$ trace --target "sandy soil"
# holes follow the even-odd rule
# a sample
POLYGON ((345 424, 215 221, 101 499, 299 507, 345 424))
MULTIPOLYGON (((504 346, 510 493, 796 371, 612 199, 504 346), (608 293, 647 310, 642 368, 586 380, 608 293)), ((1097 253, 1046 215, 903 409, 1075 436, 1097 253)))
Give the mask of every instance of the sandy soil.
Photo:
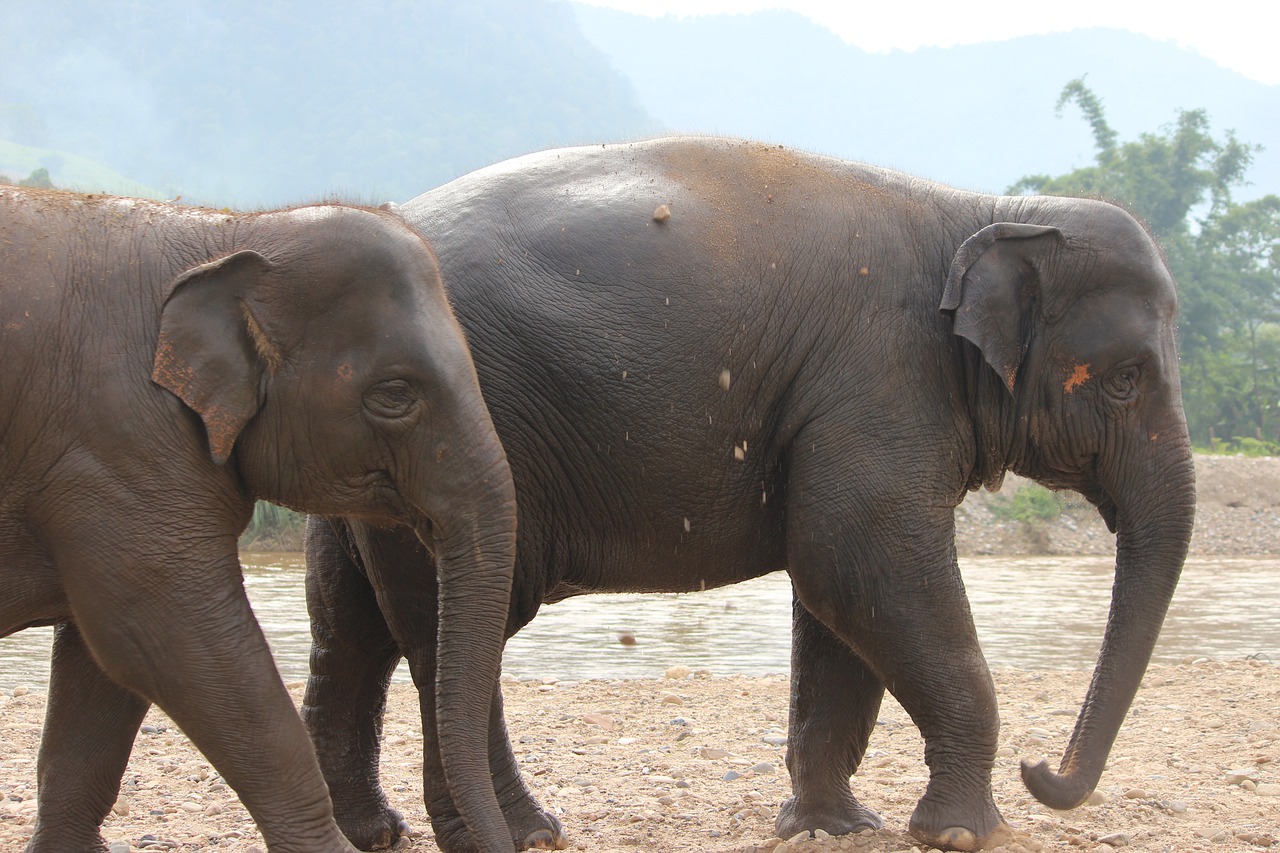
MULTIPOLYGON (((790 789, 784 761, 788 685, 784 676, 719 678, 700 672, 680 678, 567 683, 509 682, 504 686, 510 725, 526 777, 543 803, 560 811, 575 851, 878 851, 920 850, 904 828, 927 777, 920 739, 904 710, 887 699, 864 766, 854 780, 855 791, 886 818, 886 829, 853 836, 783 841, 773 837, 773 816, 790 789)), ((1104 851, 1123 846, 1140 851, 1257 850, 1280 844, 1280 671, 1269 663, 1200 661, 1151 668, 1114 750, 1095 802, 1072 812, 1054 812, 1032 801, 1017 776, 1020 759, 1046 757, 1056 764, 1089 677, 1083 672, 996 671, 1003 725, 994 783, 997 804, 1017 834, 1006 850, 1104 851)), ((152 839, 175 849, 247 853, 263 846, 247 813, 213 770, 163 715, 153 710, 136 745, 122 797, 103 830, 114 851, 146 849, 152 839)), ((35 763, 44 703, 43 695, 0 698, 5 735, 0 755, 0 850, 19 850, 30 833, 35 804, 35 763)), ((385 732, 383 776, 390 797, 423 834, 401 842, 400 850, 436 851, 420 797, 420 737, 411 688, 394 689, 385 732)))
MULTIPOLYGON (((866 761, 853 782, 857 794, 886 818, 885 830, 855 836, 782 840, 773 837, 773 814, 791 789, 784 763, 788 687, 785 675, 750 678, 672 672, 663 680, 505 683, 508 720, 526 778, 544 804, 560 812, 575 851, 708 851, 712 853, 921 850, 904 829, 927 778, 919 735, 903 710, 887 698, 866 761)), ((1005 850, 1257 851, 1280 843, 1280 662, 1199 660, 1151 668, 1111 756, 1093 803, 1069 813, 1053 812, 1030 799, 1018 777, 1019 760, 1046 757, 1056 766, 1087 685, 1089 672, 995 671, 1002 721, 1001 747, 992 779, 997 803, 1017 835, 1005 850)), ((121 799, 103 829, 114 853, 146 849, 212 850, 239 853, 263 849, 261 838, 234 794, 164 715, 154 709, 136 743, 121 799)), ((1280 554, 1280 460, 1228 460, 1198 458, 1200 504, 1193 553, 1280 554)), ((0 698, 0 851, 20 851, 32 829, 36 803, 35 766, 44 709, 44 694, 20 689, 0 698)), ((960 511, 961 541, 966 553, 1101 553, 1110 549, 1109 533, 1083 509, 1037 532, 990 516, 988 495, 980 495, 960 511)), ((411 689, 395 687, 385 729, 383 780, 389 795, 421 834, 401 842, 399 850, 436 851, 421 800, 420 730, 411 689)))

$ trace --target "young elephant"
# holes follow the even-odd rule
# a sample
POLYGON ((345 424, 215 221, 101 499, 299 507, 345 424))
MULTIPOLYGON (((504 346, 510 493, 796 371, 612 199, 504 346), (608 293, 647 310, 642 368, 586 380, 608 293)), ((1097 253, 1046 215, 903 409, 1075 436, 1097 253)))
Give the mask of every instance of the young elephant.
POLYGON ((114 801, 135 733, 150 703, 158 703, 215 765, 257 821, 272 853, 353 850, 338 828, 314 754, 245 597, 236 544, 257 498, 386 528, 403 523, 436 557, 445 616, 439 626, 438 714, 450 785, 473 831, 491 848, 510 842, 487 772, 485 722, 500 663, 515 542, 514 492, 507 462, 481 398, 464 337, 446 302, 437 262, 425 243, 392 214, 332 205, 243 216, 120 198, 0 188, 0 441, 0 636, 35 625, 57 624, 45 733, 39 757, 39 807, 30 852, 105 851, 98 827, 114 801))
MULTIPOLYGON (((795 591, 788 765, 795 795, 778 811, 778 836, 818 827, 837 835, 882 823, 849 789, 888 688, 924 734, 930 780, 909 824, 916 839, 942 848, 971 849, 1000 838, 1004 824, 989 789, 998 731, 996 695, 974 631, 955 555, 953 510, 969 489, 998 484, 1006 470, 1085 494, 1119 535, 1113 609, 1094 678, 1058 775, 1041 765, 1023 770, 1032 793, 1056 809, 1077 806, 1092 790, 1144 671, 1185 556, 1193 513, 1193 474, 1174 345, 1175 288, 1154 242, 1137 222, 1114 205, 1073 199, 998 197, 965 192, 884 170, 736 140, 684 138, 546 152, 476 172, 410 201, 401 213, 437 247, 493 418, 511 461, 521 509, 508 633, 530 621, 541 603, 593 591, 695 591, 787 568, 795 591)), ((388 673, 406 655, 423 693, 426 801, 443 850, 473 850, 440 767, 448 755, 434 707, 435 618, 452 614, 419 579, 430 556, 413 537, 353 520, 311 522, 308 584, 316 649, 304 710, 342 825, 361 846, 394 839, 398 821, 377 784, 377 735, 388 673)), ((495 692, 487 758, 516 844, 564 844, 559 824, 528 794, 508 742, 495 692)))

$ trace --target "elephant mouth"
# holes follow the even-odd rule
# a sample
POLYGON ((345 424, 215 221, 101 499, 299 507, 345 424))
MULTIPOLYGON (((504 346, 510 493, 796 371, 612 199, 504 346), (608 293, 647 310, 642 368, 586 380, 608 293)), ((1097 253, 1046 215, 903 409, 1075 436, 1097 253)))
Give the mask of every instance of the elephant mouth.
POLYGON ((1116 504, 1108 498, 1104 498, 1101 502, 1097 503, 1096 507, 1100 515, 1111 533, 1117 533, 1117 520, 1118 510, 1116 504))
POLYGON ((1078 490, 1089 503, 1094 506, 1111 533, 1116 533, 1117 529, 1118 508, 1115 502, 1105 490, 1098 485, 1094 484, 1078 490))
POLYGON ((435 537, 434 526, 429 518, 423 517, 419 517, 415 522, 409 525, 414 531, 417 537, 423 546, 434 559, 436 557, 435 550, 435 537))
POLYGON ((390 472, 379 469, 362 473, 347 479, 347 489, 357 500, 346 502, 349 507, 353 502, 364 509, 359 511, 348 509, 340 514, 382 527, 396 523, 416 524, 420 517, 404 499, 390 472))

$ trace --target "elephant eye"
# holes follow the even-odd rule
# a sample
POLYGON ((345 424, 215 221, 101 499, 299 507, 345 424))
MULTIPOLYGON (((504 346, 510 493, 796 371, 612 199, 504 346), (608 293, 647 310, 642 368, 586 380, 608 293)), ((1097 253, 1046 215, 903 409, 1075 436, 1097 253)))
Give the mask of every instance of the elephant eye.
POLYGON ((1105 381, 1105 387, 1109 394, 1120 400, 1126 400, 1136 393, 1139 375, 1139 367, 1135 365, 1119 369, 1111 373, 1105 381))
POLYGON ((386 419, 401 420, 410 416, 417 410, 420 399, 409 382, 402 380, 390 380, 375 385, 365 393, 364 404, 366 409, 375 416, 386 419))

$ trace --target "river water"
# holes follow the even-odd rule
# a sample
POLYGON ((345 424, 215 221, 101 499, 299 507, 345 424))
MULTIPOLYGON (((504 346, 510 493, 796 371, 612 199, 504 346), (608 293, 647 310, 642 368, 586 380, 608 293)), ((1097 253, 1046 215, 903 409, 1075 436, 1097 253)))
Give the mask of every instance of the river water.
MULTIPOLYGON (((672 664, 707 669, 718 675, 778 673, 789 670, 790 586, 786 573, 777 574, 703 593, 673 594, 587 595, 542 608, 537 618, 508 644, 503 671, 519 677, 554 677, 562 679, 658 677, 672 664), (618 642, 623 633, 634 636, 634 646, 618 642)), ((990 664, 1028 669, 1088 668, 1093 664, 1102 636, 1111 592, 1113 561, 1094 557, 970 557, 960 562, 983 649, 990 664)), ((1280 559, 1259 557, 1189 558, 1153 659, 1173 663, 1192 656, 1226 660, 1260 654, 1280 663, 1280 559)), ((306 678, 309 643, 301 554, 251 553, 243 555, 246 589, 287 683, 306 678)), ((0 640, 0 691, 22 686, 44 690, 47 680, 52 628, 28 630, 0 640)), ((402 665, 395 679, 408 682, 407 668, 402 665)))

